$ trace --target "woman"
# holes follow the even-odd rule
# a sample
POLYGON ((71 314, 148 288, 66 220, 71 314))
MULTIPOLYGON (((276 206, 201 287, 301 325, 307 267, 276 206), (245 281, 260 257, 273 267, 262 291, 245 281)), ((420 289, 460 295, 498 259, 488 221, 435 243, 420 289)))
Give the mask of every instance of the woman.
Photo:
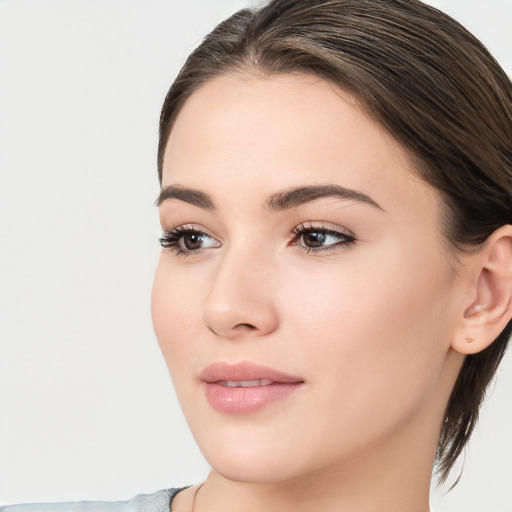
MULTIPOLYGON (((201 486, 137 498, 126 510, 157 510, 171 506, 174 512, 232 510, 429 510, 428 491, 434 461, 443 480, 471 436, 484 393, 506 349, 512 326, 512 86, 505 74, 478 41, 450 18, 416 0, 348 1, 275 0, 257 11, 242 10, 218 26, 192 54, 166 97, 161 116, 159 154, 161 241, 163 249, 155 278, 152 300, 153 324, 189 426, 213 471, 201 486)), ((83 510, 113 510, 121 504, 89 504, 83 510)))

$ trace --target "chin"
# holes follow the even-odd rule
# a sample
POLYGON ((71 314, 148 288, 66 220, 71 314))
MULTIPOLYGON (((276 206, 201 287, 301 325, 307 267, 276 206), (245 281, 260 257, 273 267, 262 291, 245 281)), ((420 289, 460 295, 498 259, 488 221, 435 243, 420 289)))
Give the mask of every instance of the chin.
POLYGON ((274 429, 268 425, 257 427, 253 425, 224 426, 206 432, 200 428, 193 433, 197 443, 205 458, 214 471, 223 477, 232 481, 249 483, 272 484, 293 480, 319 469, 324 464, 330 462, 330 454, 322 453, 314 449, 319 444, 314 442, 302 442, 290 432, 286 433, 279 429, 274 429))
POLYGON ((223 477, 232 481, 247 483, 272 484, 278 483, 299 476, 301 472, 298 467, 290 466, 289 456, 282 459, 274 454, 249 454, 234 450, 220 454, 216 454, 206 453, 205 457, 214 471, 223 477))
POLYGON ((275 483, 292 478, 301 473, 299 459, 290 460, 290 453, 297 452, 280 436, 273 436, 268 432, 262 435, 252 429, 240 429, 222 428, 209 433, 199 432, 193 432, 197 443, 206 460, 215 472, 230 480, 240 482, 267 483, 275 483))

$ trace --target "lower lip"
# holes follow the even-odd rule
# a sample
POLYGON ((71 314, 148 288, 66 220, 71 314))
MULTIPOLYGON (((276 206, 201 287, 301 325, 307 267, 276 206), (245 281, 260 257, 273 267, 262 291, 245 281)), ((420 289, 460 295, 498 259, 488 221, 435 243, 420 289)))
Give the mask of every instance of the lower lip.
POLYGON ((288 398, 294 394, 301 387, 302 382, 295 383, 276 383, 266 386, 236 387, 231 387, 225 386, 215 383, 206 383, 206 392, 207 398, 211 406, 217 411, 226 414, 248 414, 260 410, 272 402, 288 398))

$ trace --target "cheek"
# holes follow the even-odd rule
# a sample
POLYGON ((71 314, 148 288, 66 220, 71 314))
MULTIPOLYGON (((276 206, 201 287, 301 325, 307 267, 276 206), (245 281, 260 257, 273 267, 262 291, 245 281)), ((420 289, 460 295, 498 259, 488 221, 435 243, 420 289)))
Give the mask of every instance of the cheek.
POLYGON ((168 264, 166 254, 162 253, 156 272, 153 285, 151 300, 151 310, 153 325, 157 339, 172 377, 177 373, 190 372, 190 361, 197 352, 195 344, 198 322, 202 308, 202 296, 205 292, 203 283, 198 279, 197 274, 191 274, 168 264))
POLYGON ((333 442, 327 445, 319 443, 316 449, 325 451, 324 456, 329 457, 338 450, 355 450, 400 429, 423 410, 431 409, 448 346, 438 333, 446 333, 446 326, 442 327, 443 310, 446 306, 441 275, 425 268, 423 272, 397 264, 393 256, 387 261, 381 257, 378 264, 362 260, 322 269, 306 276, 301 271, 289 277, 280 302, 294 307, 280 307, 283 312, 283 339, 287 342, 286 357, 295 367, 307 369, 307 378, 315 392, 315 401, 309 405, 316 420, 303 425, 310 437, 320 439, 330 438, 333 442))
POLYGON ((313 378, 340 389, 350 389, 356 402, 384 396, 393 396, 426 392, 435 382, 449 345, 448 327, 445 322, 447 305, 445 269, 437 253, 431 255, 427 262, 410 257, 411 264, 404 263, 407 248, 396 248, 387 255, 381 250, 378 260, 359 257, 349 257, 335 265, 318 265, 314 272, 299 272, 288 276, 281 300, 282 304, 293 304, 294 308, 283 306, 287 338, 295 341, 290 344, 289 352, 309 369, 313 378))

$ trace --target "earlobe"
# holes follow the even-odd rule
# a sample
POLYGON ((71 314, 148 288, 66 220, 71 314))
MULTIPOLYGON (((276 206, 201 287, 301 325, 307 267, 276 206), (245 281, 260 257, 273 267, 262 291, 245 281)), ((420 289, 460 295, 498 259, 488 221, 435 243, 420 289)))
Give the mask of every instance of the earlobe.
POLYGON ((512 318, 512 225, 505 225, 494 232, 489 238, 487 243, 473 263, 477 277, 474 281, 472 296, 473 300, 464 311, 462 322, 462 327, 455 336, 452 342, 452 348, 463 354, 472 354, 482 351, 496 339, 512 318))

